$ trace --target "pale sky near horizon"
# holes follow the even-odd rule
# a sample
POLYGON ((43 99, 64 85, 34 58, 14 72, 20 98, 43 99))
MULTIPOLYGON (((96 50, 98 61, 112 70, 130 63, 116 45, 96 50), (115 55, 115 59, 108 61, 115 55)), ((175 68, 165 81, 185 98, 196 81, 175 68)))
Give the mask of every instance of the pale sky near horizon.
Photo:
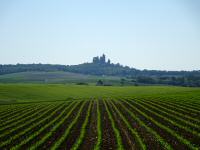
POLYGON ((200 0, 141 0, 139 1, 133 0, 53 0, 2 0, 0 2, 0 64, 33 63, 39 63, 62 64, 68 65, 79 64, 85 62, 90 62, 94 56, 100 55, 104 53, 115 63, 119 62, 121 64, 140 69, 171 70, 200 70, 200 0))

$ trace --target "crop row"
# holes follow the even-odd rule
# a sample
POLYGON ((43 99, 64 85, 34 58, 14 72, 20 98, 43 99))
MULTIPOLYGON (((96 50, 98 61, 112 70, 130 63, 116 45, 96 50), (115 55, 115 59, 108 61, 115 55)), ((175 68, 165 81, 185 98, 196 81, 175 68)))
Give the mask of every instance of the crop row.
POLYGON ((54 102, 20 105, 7 106, 7 108, 1 109, 0 114, 4 115, 0 117, 4 120, 0 125, 0 149, 10 149, 14 150, 23 149, 28 149, 32 150, 37 149, 49 149, 53 150, 58 149, 71 149, 75 150, 80 149, 93 149, 97 150, 104 149, 117 149, 121 150, 126 149, 140 149, 144 150, 149 149, 196 149, 200 148, 200 120, 198 116, 199 112, 195 105, 187 108, 189 102, 182 105, 180 101, 173 102, 169 100, 149 99, 123 98, 119 100, 113 99, 97 99, 62 102, 54 102))

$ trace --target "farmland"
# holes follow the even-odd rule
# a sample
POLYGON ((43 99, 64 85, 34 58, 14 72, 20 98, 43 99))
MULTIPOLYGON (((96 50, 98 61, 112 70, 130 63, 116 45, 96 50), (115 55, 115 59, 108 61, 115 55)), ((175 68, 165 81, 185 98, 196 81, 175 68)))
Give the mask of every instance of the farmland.
POLYGON ((59 85, 23 84, 0 84, 0 149, 10 149, 14 150, 21 149, 79 149, 88 150, 93 149, 97 150, 102 149, 179 149, 200 149, 200 88, 168 87, 164 86, 128 87, 107 87, 85 86, 59 85))

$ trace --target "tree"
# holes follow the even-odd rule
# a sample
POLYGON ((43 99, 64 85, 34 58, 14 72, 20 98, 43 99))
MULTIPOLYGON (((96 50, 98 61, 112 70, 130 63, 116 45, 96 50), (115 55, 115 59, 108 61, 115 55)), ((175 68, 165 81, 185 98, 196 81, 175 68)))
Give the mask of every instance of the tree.
POLYGON ((98 80, 96 84, 98 86, 103 86, 103 81, 102 80, 98 80))
POLYGON ((123 77, 120 81, 121 86, 123 86, 126 80, 125 80, 123 77))

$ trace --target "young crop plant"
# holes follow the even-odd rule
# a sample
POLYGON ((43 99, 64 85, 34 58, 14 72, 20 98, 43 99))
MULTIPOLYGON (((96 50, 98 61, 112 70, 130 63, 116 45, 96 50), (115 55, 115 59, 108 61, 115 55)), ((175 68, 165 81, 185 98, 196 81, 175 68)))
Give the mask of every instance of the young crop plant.
POLYGON ((190 99, 188 103, 188 97, 186 100, 182 100, 175 102, 178 104, 182 103, 181 104, 181 105, 192 108, 193 109, 199 110, 200 112, 200 104, 197 99, 197 101, 191 101, 190 99))
POLYGON ((188 122, 192 123, 193 122, 199 126, 200 126, 200 120, 197 119, 192 117, 185 114, 180 113, 172 109, 167 108, 154 102, 150 101, 144 103, 148 103, 152 105, 150 106, 155 106, 157 108, 161 109, 166 112, 172 114, 174 116, 181 118, 181 119, 186 121, 187 119, 188 121, 188 122))
MULTIPOLYGON (((60 107, 57 107, 57 105, 53 107, 52 107, 39 116, 35 118, 31 119, 33 120, 29 122, 32 122, 31 126, 30 126, 27 128, 26 128, 17 134, 16 133, 13 137, 12 135, 8 140, 7 138, 5 142, 4 140, 0 145, 0 147, 2 147, 11 143, 12 143, 13 140, 15 140, 21 136, 22 136, 29 132, 34 128, 40 125, 46 121, 47 119, 51 118, 55 111, 56 112, 59 108, 60 110, 61 105, 60 107), (39 120, 37 123, 36 120, 39 120)), ((24 126, 19 126, 16 128, 21 128, 24 126)), ((10 133, 6 133, 7 136, 10 133)))
MULTIPOLYGON (((7 121, 11 120, 12 119, 17 117, 18 116, 19 116, 25 112, 32 109, 33 108, 31 104, 30 105, 24 108, 23 107, 21 108, 17 108, 16 111, 13 111, 9 113, 4 114, 6 115, 1 115, 0 118, 0 120, 4 122, 7 121)), ((16 105, 15 107, 17 107, 16 105)))
POLYGON ((157 101, 159 102, 152 101, 152 103, 154 103, 159 104, 159 105, 168 109, 173 110, 178 113, 183 115, 183 116, 191 118, 191 120, 194 120, 199 123, 200 121, 199 119, 200 113, 199 109, 195 108, 190 108, 190 106, 184 106, 184 103, 186 102, 182 101, 182 103, 178 104, 177 104, 174 102, 165 101, 161 100, 163 101, 157 101))
POLYGON ((1 129, 0 130, 1 130, 0 139, 2 139, 2 138, 15 132, 17 132, 15 131, 23 128, 26 126, 26 125, 40 117, 41 114, 45 114, 48 110, 49 112, 49 107, 51 107, 50 105, 45 108, 44 106, 39 112, 35 112, 34 115, 36 114, 40 114, 35 116, 38 116, 36 117, 32 117, 30 121, 29 119, 29 121, 24 123, 17 126, 15 125, 17 122, 12 123, 14 124, 9 125, 13 127, 9 130, 2 130, 5 128, 5 129, 8 127, 4 127, 1 129))
POLYGON ((191 109, 196 110, 199 112, 200 112, 200 108, 199 107, 200 105, 196 104, 193 103, 195 102, 189 102, 188 104, 188 98, 187 100, 183 100, 179 101, 181 100, 177 101, 178 100, 174 101, 170 101, 170 102, 168 100, 168 103, 173 103, 176 105, 186 107, 191 109))
POLYGON ((148 126, 138 117, 131 111, 121 103, 120 103, 121 105, 120 106, 125 110, 123 111, 127 111, 133 119, 137 121, 140 125, 141 126, 145 127, 146 130, 154 136, 165 149, 169 150, 173 150, 169 143, 166 142, 158 133, 148 126))
POLYGON ((94 148, 94 150, 100 150, 102 141, 102 134, 101 119, 101 114, 99 104, 99 100, 97 100, 97 142, 94 148))
POLYGON ((109 121, 110 119, 112 127, 114 131, 114 132, 117 142, 117 149, 119 150, 123 150, 124 149, 123 146, 121 137, 120 133, 115 124, 114 119, 113 119, 111 114, 109 110, 105 101, 104 99, 103 101, 104 105, 107 113, 108 113, 109 121))
POLYGON ((188 102, 188 97, 187 99, 177 100, 173 98, 170 99, 172 100, 164 100, 166 101, 161 100, 161 102, 171 104, 174 106, 177 106, 182 107, 187 109, 191 109, 191 110, 196 112, 199 113, 200 113, 199 104, 200 103, 198 103, 194 105, 194 102, 192 102, 191 103, 190 98, 188 102))
POLYGON ((6 114, 15 110, 18 108, 20 108, 20 106, 10 105, 4 105, 6 106, 0 105, 0 116, 6 114))
POLYGON ((80 117, 83 110, 84 105, 85 107, 86 102, 86 100, 81 106, 75 118, 68 127, 65 131, 61 138, 57 141, 55 143, 51 148, 51 150, 59 149, 60 145, 64 142, 65 138, 66 140, 67 138, 70 133, 70 131, 73 127, 78 121, 79 117, 80 117))
MULTIPOLYGON (((170 117, 166 117, 162 115, 161 116, 158 112, 157 114, 156 112, 149 109, 143 105, 142 105, 138 103, 134 102, 135 103, 139 106, 145 110, 158 117, 162 118, 165 122, 169 122, 170 123, 174 126, 176 126, 183 129, 188 132, 191 132, 189 133, 196 135, 194 136, 200 137, 200 133, 196 132, 196 131, 191 129, 187 127, 177 123, 174 121, 170 119, 167 119, 170 117)), ((160 112, 163 113, 163 111, 160 112)), ((175 130, 174 132, 176 132, 175 130)))
POLYGON ((8 117, 9 115, 13 116, 14 111, 16 114, 17 112, 22 110, 25 109, 25 108, 13 105, 12 105, 7 109, 5 109, 1 108, 0 115, 0 121, 3 121, 3 119, 7 119, 7 115, 8 117))
POLYGON ((0 130, 1 134, 4 130, 12 128, 20 124, 25 124, 23 123, 27 121, 26 120, 33 118, 41 112, 47 108, 43 107, 41 108, 40 104, 38 108, 37 106, 36 109, 30 110, 29 112, 29 110, 25 113, 22 115, 19 114, 19 115, 14 118, 4 122, 1 124, 0 130))
MULTIPOLYGON (((64 114, 70 109, 71 109, 71 105, 72 107, 75 102, 73 102, 69 104, 57 117, 52 120, 47 124, 35 132, 32 133, 31 136, 30 136, 22 141, 18 144, 11 148, 11 150, 16 150, 21 149, 21 146, 25 145, 25 144, 33 139, 37 136, 42 132, 53 125, 60 119, 61 119, 61 116, 62 118, 64 114)), ((55 111, 54 115, 56 113, 55 111)))
POLYGON ((181 108, 177 106, 173 105, 175 104, 170 104, 164 101, 160 102, 159 101, 155 103, 157 103, 165 106, 166 107, 171 108, 169 109, 174 109, 178 112, 181 112, 185 114, 185 113, 189 114, 188 113, 192 116, 197 116, 197 113, 190 110, 186 110, 185 108, 181 108))
MULTIPOLYGON (((181 125, 183 123, 188 125, 192 127, 190 128, 195 128, 199 130, 200 130, 200 126, 191 122, 181 118, 173 114, 166 112, 165 109, 163 109, 161 110, 154 106, 149 104, 150 103, 146 103, 142 101, 138 101, 138 103, 136 104, 142 103, 144 107, 145 104, 147 107, 153 108, 151 109, 155 110, 159 112, 159 114, 155 112, 154 113, 159 116, 162 114, 163 114, 167 117, 165 118, 175 118, 173 119, 177 120, 181 122, 182 123, 177 125, 181 127, 179 128, 184 128, 185 130, 185 126, 181 125)), ((196 132, 191 130, 193 129, 188 129, 188 131, 198 135, 197 131, 196 133, 194 133, 196 132)), ((170 122, 173 120, 169 119, 170 120, 171 120, 170 122)))
POLYGON ((72 147, 71 149, 73 150, 77 150, 81 144, 84 138, 86 131, 86 127, 88 123, 90 115, 91 115, 91 110, 92 102, 90 102, 88 110, 86 116, 85 120, 81 128, 80 136, 79 137, 76 142, 72 147))
POLYGON ((178 134, 176 133, 172 130, 166 126, 156 121, 156 120, 149 116, 145 113, 144 113, 140 110, 134 106, 132 105, 128 102, 123 100, 126 104, 127 104, 133 109, 134 109, 149 120, 156 125, 167 132, 172 136, 173 136, 178 139, 181 143, 183 143, 191 149, 195 149, 196 150, 198 147, 193 144, 189 141, 184 138, 178 134))
POLYGON ((112 105, 115 111, 118 113, 119 117, 121 117, 121 118, 124 122, 128 128, 134 136, 137 141, 137 142, 140 146, 142 150, 146 150, 147 149, 146 146, 138 134, 136 130, 137 129, 133 129, 127 120, 123 115, 117 108, 113 103, 111 100, 110 102, 112 105))
POLYGON ((49 138, 55 134, 55 133, 58 129, 64 122, 72 113, 77 107, 80 102, 76 102, 74 106, 72 106, 72 107, 67 114, 68 115, 64 115, 66 116, 62 118, 62 120, 55 124, 55 125, 47 134, 46 133, 44 137, 42 137, 42 139, 38 141, 33 145, 30 146, 29 150, 34 150, 36 149, 43 144, 48 141, 49 138))
POLYGON ((31 113, 42 108, 44 106, 42 105, 35 105, 37 106, 33 106, 29 108, 28 109, 24 108, 24 112, 22 112, 18 114, 15 115, 17 116, 11 115, 10 119, 9 117, 5 118, 7 119, 3 121, 1 125, 0 123, 0 127, 4 126, 13 122, 20 120, 20 119, 25 117, 29 115, 30 114, 28 113, 33 114, 31 113))

